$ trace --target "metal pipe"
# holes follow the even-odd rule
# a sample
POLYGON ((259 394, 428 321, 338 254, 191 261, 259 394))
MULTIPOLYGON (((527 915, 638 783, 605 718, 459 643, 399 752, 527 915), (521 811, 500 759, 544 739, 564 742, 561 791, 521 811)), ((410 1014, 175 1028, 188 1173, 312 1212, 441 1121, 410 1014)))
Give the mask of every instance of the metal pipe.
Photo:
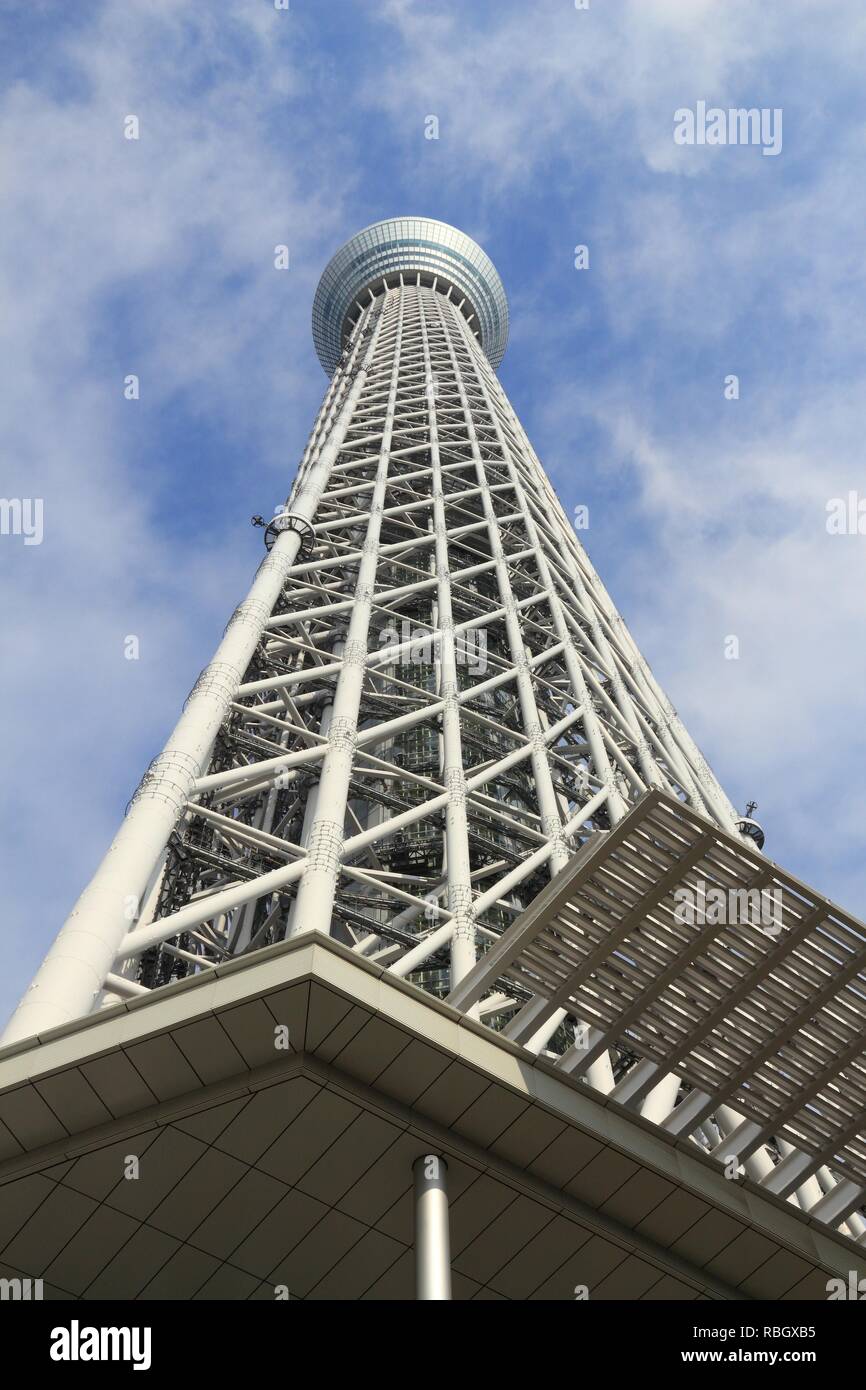
POLYGON ((451 1297, 449 1210, 446 1179, 447 1165, 442 1156, 424 1155, 416 1159, 414 1165, 416 1299, 426 1301, 449 1301, 451 1297))

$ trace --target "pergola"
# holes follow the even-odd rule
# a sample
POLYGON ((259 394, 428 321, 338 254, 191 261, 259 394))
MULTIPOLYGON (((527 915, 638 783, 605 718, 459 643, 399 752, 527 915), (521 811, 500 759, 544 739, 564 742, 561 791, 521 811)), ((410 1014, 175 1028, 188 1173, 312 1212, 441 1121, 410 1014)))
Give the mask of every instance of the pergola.
POLYGON ((663 794, 651 791, 612 831, 595 835, 444 1002, 315 930, 3 1049, 0 1059, 0 1278, 40 1277, 48 1297, 400 1300, 413 1297, 472 1299, 824 1299, 828 1280, 866 1273, 862 1245, 847 1224, 861 1201, 855 1051, 863 936, 856 923, 756 853, 663 794), (747 927, 685 926, 673 916, 674 891, 698 875, 733 889, 766 880, 783 891, 782 933, 777 938, 747 927), (587 1022, 574 1046, 561 1056, 524 1046, 542 1016, 563 1006, 587 1022), (472 1015, 488 991, 517 990, 524 1002, 500 1033, 472 1015), (608 1094, 589 1083, 594 1052, 603 1046, 623 1056, 623 1069, 608 1094), (651 1118, 645 1100, 661 1094, 679 1101, 651 1118), (744 1165, 726 1177, 728 1155, 744 1165))

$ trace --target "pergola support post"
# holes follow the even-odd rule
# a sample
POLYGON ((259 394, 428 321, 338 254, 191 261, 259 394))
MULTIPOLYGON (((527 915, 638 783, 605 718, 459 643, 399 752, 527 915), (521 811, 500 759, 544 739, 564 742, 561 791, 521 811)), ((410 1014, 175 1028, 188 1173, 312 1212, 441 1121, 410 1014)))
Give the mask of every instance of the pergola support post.
POLYGON ((451 1299, 451 1285, 449 1211, 447 1188, 447 1164, 441 1156, 427 1154, 417 1158, 414 1164, 416 1300, 447 1301, 451 1299))

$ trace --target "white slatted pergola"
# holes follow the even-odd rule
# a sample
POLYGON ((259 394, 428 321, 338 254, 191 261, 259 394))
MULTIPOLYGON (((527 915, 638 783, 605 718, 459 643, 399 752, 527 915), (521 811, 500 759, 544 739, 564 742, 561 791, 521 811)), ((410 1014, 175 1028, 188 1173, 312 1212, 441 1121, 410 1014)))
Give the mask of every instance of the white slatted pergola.
POLYGON ((866 927, 736 837, 725 832, 668 795, 654 788, 612 830, 594 835, 450 994, 448 1002, 465 1011, 492 991, 517 991, 524 1001, 503 1031, 510 1040, 525 1044, 547 1019, 562 1009, 585 1023, 573 1044, 555 1060, 558 1068, 574 1077, 589 1075, 597 1058, 619 1053, 625 1064, 609 1093, 614 1100, 649 1116, 671 1134, 693 1137, 723 1162, 746 1163, 765 1190, 794 1199, 813 1217, 835 1225, 848 1218, 850 1232, 861 1238, 866 1169, 866 927), (686 903, 705 905, 701 911, 683 911, 686 903), (733 902, 741 911, 721 910, 733 902))

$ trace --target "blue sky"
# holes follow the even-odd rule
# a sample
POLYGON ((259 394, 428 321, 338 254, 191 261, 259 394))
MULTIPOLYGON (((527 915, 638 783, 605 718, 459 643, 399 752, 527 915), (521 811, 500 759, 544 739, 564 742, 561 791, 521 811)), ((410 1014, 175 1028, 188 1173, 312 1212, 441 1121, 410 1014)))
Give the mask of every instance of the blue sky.
POLYGON ((326 384, 309 337, 315 283, 331 253, 355 230, 383 216, 419 212, 454 223, 481 242, 499 268, 509 297, 513 329, 500 377, 567 507, 589 505, 591 526, 581 537, 654 669, 736 804, 755 797, 772 857, 856 913, 866 916, 865 535, 827 535, 827 500, 866 489, 863 444, 866 10, 858 0, 602 0, 578 12, 572 0, 293 0, 287 13, 265 0, 206 6, 193 0, 0 1, 0 141, 5 210, 0 238, 3 445, 0 496, 44 499, 44 542, 0 535, 3 897, 0 1017, 8 1014, 104 850, 147 762, 158 750, 262 553, 248 518, 284 498, 326 384), (697 104, 782 108, 783 149, 774 159, 756 147, 675 145, 674 111, 697 104), (289 244, 291 269, 275 271, 273 247, 289 244), (140 376, 140 400, 124 400, 123 379, 140 376), (140 140, 122 138, 126 115, 139 116, 140 140), (574 270, 575 245, 590 247, 589 270, 574 270), (739 375, 740 399, 724 399, 724 378, 739 375), (140 660, 123 658, 128 634, 139 637, 140 660), (424 139, 426 116, 439 117, 439 140, 424 139), (739 660, 724 657, 728 635, 740 639, 739 660))

